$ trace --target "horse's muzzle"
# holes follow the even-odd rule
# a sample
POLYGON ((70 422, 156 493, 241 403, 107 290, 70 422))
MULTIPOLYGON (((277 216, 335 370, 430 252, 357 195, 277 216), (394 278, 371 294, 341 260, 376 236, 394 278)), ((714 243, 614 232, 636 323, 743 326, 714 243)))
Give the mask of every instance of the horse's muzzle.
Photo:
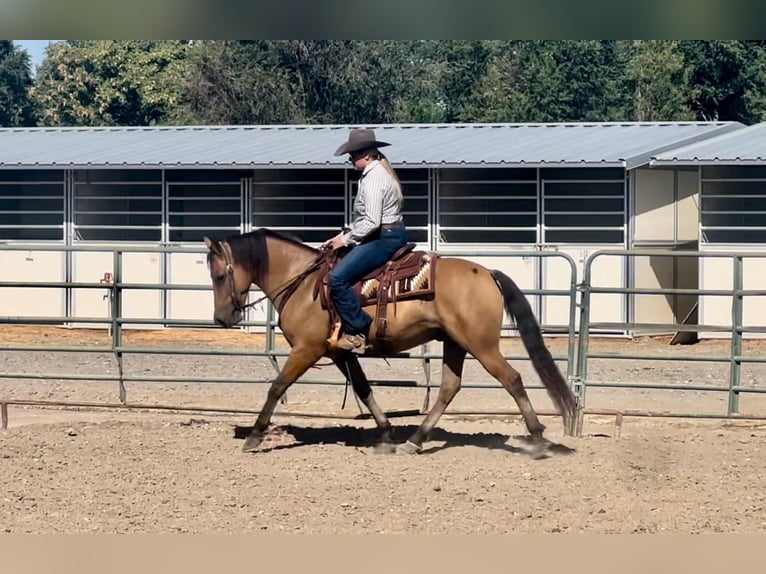
POLYGON ((222 312, 218 312, 214 313, 214 321, 216 325, 225 328, 230 328, 239 323, 243 317, 241 311, 240 311, 232 307, 222 312))

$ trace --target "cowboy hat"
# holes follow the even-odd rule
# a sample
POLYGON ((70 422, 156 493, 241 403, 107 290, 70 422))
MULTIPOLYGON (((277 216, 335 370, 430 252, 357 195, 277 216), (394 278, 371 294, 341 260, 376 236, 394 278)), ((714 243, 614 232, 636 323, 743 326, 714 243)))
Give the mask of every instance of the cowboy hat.
POLYGON ((339 156, 344 154, 367 149, 377 148, 392 145, 386 142, 376 140, 374 130, 370 129, 352 129, 349 134, 348 140, 341 145, 336 151, 334 155, 339 156))

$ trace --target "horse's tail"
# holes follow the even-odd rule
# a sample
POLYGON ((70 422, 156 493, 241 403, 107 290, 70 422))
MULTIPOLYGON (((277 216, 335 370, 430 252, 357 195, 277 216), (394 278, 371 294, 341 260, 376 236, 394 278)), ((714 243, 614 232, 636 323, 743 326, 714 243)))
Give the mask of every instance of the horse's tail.
POLYGON ((534 366, 554 404, 562 417, 565 429, 570 429, 576 408, 576 401, 574 395, 557 366, 544 342, 538 322, 528 301, 523 293, 510 277, 498 270, 492 270, 491 274, 498 286, 504 299, 504 307, 515 321, 520 336, 534 366))

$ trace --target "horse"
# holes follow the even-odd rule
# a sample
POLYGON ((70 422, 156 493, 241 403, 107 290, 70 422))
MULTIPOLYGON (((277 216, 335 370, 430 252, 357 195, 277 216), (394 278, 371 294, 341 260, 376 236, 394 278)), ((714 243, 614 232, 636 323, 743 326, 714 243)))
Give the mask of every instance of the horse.
MULTIPOLYGON (((330 313, 317 296, 317 283, 320 279, 320 262, 327 259, 324 252, 290 236, 265 227, 219 240, 204 236, 214 300, 213 321, 220 327, 231 328, 242 321, 245 309, 255 303, 246 303, 251 285, 258 287, 279 312, 278 325, 290 347, 290 352, 278 375, 271 382, 264 405, 242 447, 243 452, 256 452, 266 436, 276 405, 289 387, 320 359, 329 358, 350 382, 354 391, 373 417, 380 433, 377 446, 392 453, 419 454, 438 421, 460 389, 465 356, 469 353, 503 386, 516 402, 530 435, 533 457, 546 457, 551 443, 543 435, 545 427, 540 421, 529 399, 520 374, 503 357, 499 346, 505 311, 512 317, 528 355, 563 421, 565 433, 570 429, 576 407, 575 397, 544 343, 539 324, 527 299, 515 282, 504 273, 458 257, 441 257, 434 269, 432 297, 397 301, 394 313, 387 313, 385 339, 377 342, 373 335, 369 342, 374 357, 389 357, 430 341, 443 341, 443 365, 438 397, 415 432, 401 444, 395 444, 391 423, 376 402, 357 355, 327 345, 332 328, 330 313)), ((367 305, 363 308, 374 317, 376 307, 367 305)))

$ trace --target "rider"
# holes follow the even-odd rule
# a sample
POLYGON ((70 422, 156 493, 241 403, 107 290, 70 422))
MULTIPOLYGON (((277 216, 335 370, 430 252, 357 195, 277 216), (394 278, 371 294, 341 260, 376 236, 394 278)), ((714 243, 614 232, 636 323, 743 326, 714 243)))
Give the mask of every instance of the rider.
POLYGON ((378 149, 391 144, 377 140, 372 129, 352 129, 346 141, 335 151, 336 157, 348 153, 350 161, 356 170, 361 171, 357 195, 353 207, 354 214, 349 231, 340 233, 323 244, 324 248, 337 249, 347 247, 351 249, 331 271, 329 279, 330 293, 342 321, 343 335, 337 344, 341 348, 361 355, 365 352, 367 335, 373 319, 362 310, 360 301, 352 286, 367 273, 386 263, 396 251, 409 242, 402 216, 403 197, 401 184, 387 157, 378 149))

